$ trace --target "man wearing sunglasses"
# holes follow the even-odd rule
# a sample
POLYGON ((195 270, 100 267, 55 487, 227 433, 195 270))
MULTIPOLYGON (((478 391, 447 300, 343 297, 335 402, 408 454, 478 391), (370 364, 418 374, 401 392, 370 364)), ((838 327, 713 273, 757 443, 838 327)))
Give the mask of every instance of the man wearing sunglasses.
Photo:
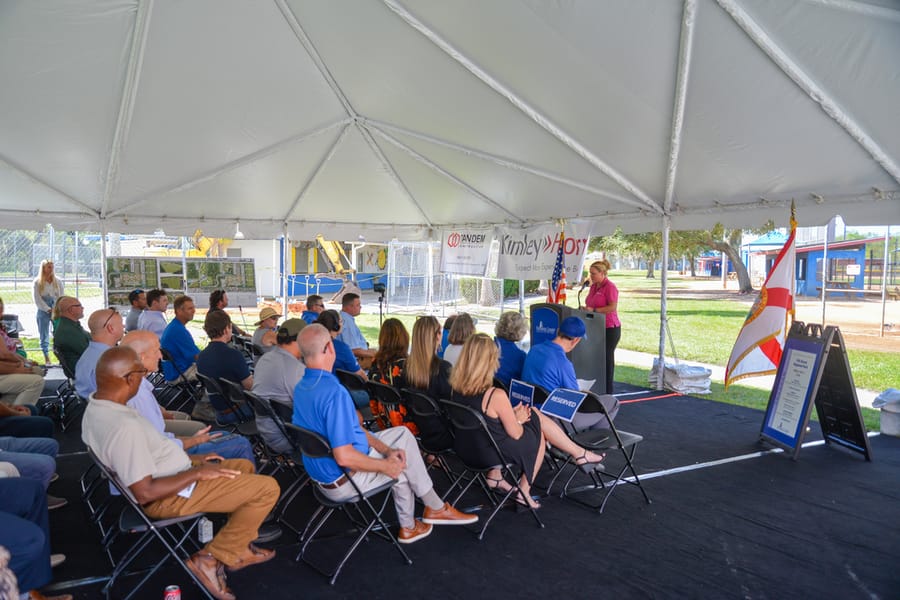
POLYGON ((87 348, 91 340, 89 333, 82 328, 80 320, 84 315, 84 308, 81 302, 76 298, 68 296, 63 296, 58 299, 54 308, 59 318, 55 321, 54 338, 54 347, 65 367, 73 371, 81 355, 87 348))
POLYGON ((105 308, 93 312, 88 320, 88 327, 90 331, 91 341, 77 362, 75 369, 75 385, 76 391, 80 397, 87 398, 96 390, 95 371, 97 363, 103 352, 118 344, 124 334, 124 323, 122 317, 115 308, 105 308))

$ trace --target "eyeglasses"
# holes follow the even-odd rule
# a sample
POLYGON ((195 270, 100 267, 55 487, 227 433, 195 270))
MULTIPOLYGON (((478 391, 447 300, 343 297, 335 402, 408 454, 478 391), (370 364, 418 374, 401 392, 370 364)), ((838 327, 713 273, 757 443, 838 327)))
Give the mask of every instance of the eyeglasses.
POLYGON ((118 314, 118 312, 115 308, 111 307, 107 309, 111 311, 111 313, 106 320, 105 320, 101 329, 106 328, 110 321, 114 315, 118 314))
POLYGON ((330 341, 328 342, 327 342, 323 348, 323 354, 326 354, 328 347, 333 343, 330 341))
POLYGON ((142 378, 150 371, 146 368, 139 369, 133 370, 127 373, 121 377, 130 383, 130 377, 135 374, 139 374, 142 378))

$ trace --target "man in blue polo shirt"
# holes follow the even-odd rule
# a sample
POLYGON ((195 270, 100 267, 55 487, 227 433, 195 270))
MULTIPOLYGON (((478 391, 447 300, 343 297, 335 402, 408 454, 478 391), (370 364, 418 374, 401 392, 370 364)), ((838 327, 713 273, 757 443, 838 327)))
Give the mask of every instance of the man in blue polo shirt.
POLYGON ((193 320, 195 313, 195 305, 192 298, 183 294, 174 300, 174 309, 175 317, 166 327, 160 339, 161 347, 172 356, 172 361, 163 361, 163 370, 167 382, 180 382, 184 380, 196 380, 196 361, 200 351, 191 334, 186 328, 186 324, 193 320))
POLYGON ((363 429, 349 394, 331 372, 335 357, 331 336, 323 325, 313 324, 303 329, 298 339, 306 368, 304 375, 295 388, 293 423, 323 435, 332 447, 334 459, 302 457, 307 473, 317 482, 323 494, 334 501, 346 500, 357 493, 349 482, 348 475, 362 492, 382 485, 391 479, 398 479, 392 490, 400 527, 398 542, 408 544, 423 539, 432 533, 432 525, 462 525, 477 522, 478 516, 463 513, 441 500, 434 489, 414 437, 406 427, 395 427, 373 434, 363 429), (415 497, 419 497, 426 506, 421 521, 414 519, 415 497))
POLYGON ((355 293, 347 293, 342 298, 342 309, 340 315, 343 322, 343 327, 337 338, 349 346, 353 354, 364 369, 369 369, 374 358, 375 351, 370 349, 368 343, 355 322, 355 317, 361 313, 361 300, 359 295, 355 293))
MULTIPOLYGON (((522 380, 540 386, 549 392, 557 388, 579 389, 574 367, 566 355, 573 350, 586 335, 586 326, 580 318, 572 316, 563 320, 554 339, 533 346, 527 354, 522 372, 522 380)), ((579 430, 591 428, 609 428, 606 419, 601 413, 577 413, 572 422, 574 427, 579 430)), ((618 401, 614 396, 605 394, 598 396, 612 419, 618 413, 618 401)))

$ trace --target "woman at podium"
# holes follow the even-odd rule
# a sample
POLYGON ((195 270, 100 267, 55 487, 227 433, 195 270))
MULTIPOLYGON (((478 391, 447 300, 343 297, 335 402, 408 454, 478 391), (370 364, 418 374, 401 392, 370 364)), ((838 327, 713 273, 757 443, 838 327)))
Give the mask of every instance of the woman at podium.
POLYGON ((589 268, 589 274, 591 285, 585 303, 585 310, 605 314, 606 330, 606 394, 613 394, 613 389, 615 362, 614 353, 621 336, 621 325, 617 314, 618 290, 614 283, 608 279, 607 273, 611 265, 608 260, 602 259, 592 263, 589 268))

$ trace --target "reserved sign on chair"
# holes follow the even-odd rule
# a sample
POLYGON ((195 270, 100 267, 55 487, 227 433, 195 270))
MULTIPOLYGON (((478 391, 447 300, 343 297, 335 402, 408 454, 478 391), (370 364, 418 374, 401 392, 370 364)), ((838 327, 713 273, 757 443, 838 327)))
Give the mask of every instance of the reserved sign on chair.
POLYGON ((540 408, 541 412, 547 415, 561 419, 567 422, 571 422, 583 401, 587 397, 587 393, 561 388, 557 388, 550 394, 545 402, 540 408))

